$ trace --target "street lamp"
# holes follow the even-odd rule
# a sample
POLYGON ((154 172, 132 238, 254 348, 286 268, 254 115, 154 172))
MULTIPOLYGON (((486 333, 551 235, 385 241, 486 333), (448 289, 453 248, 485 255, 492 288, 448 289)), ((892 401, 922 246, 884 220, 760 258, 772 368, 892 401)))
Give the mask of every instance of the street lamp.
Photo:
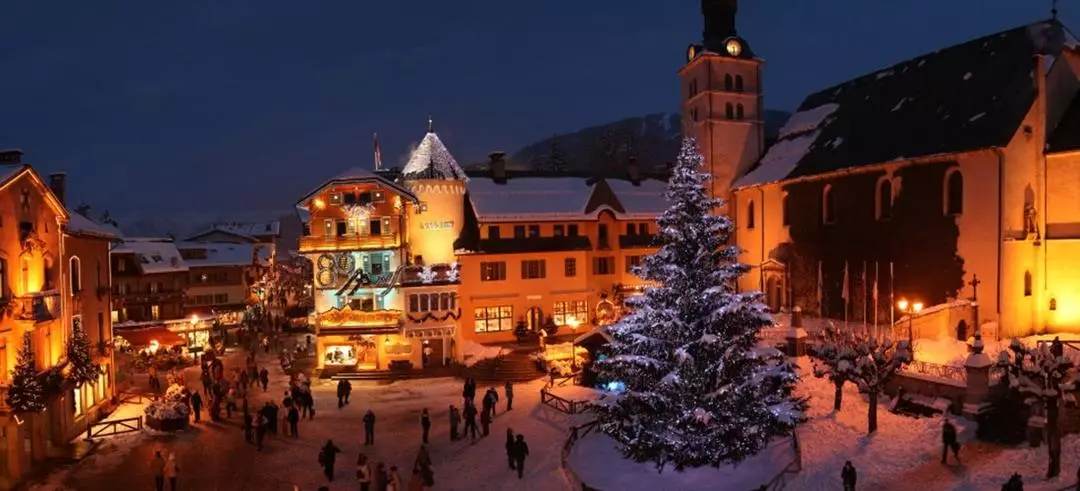
POLYGON ((575 317, 572 316, 567 319, 567 324, 571 329, 573 334, 573 338, 571 344, 571 352, 572 368, 572 372, 577 372, 576 355, 576 329, 580 326, 580 321, 575 317))
POLYGON ((914 346, 913 333, 913 316, 919 313, 923 308, 923 304, 920 302, 908 302, 908 300, 902 298, 897 303, 898 310, 907 315, 909 322, 909 342, 914 346))

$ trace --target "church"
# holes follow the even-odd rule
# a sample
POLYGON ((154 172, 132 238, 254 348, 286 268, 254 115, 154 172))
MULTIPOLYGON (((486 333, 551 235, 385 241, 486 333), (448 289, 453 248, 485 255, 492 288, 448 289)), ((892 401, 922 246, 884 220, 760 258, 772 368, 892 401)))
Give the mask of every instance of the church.
POLYGON ((762 88, 764 62, 736 29, 737 0, 703 0, 704 37, 688 48, 686 65, 681 69, 681 103, 686 133, 696 136, 714 180, 714 194, 728 199, 724 211, 735 220, 734 240, 752 271, 739 280, 741 290, 761 290, 774 311, 794 307, 832 318, 883 325, 905 314, 896 310, 900 298, 929 307, 967 299, 978 303, 978 323, 994 322, 998 338, 1048 332, 1080 332, 1080 53, 1076 39, 1056 18, 1022 25, 903 61, 806 96, 772 145, 765 146, 762 88))

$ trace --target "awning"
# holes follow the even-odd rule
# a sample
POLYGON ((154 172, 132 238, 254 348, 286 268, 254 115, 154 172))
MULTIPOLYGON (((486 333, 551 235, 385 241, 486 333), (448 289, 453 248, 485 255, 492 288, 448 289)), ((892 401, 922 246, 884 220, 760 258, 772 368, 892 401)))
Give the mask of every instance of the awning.
POLYGON ((149 346, 152 341, 156 341, 162 346, 170 346, 185 345, 187 342, 183 337, 163 326, 155 326, 155 327, 127 330, 119 330, 115 334, 127 340, 131 345, 136 347, 149 346))
POLYGON ((614 341, 608 331, 607 326, 601 326, 579 336, 574 340, 574 345, 580 345, 585 343, 586 341, 595 340, 602 344, 609 344, 614 341))

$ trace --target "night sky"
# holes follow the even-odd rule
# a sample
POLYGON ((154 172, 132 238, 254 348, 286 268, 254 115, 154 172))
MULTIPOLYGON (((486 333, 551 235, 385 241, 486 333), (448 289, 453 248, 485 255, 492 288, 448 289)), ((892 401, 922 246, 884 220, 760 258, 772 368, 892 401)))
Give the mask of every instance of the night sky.
MULTIPOLYGON (((286 209, 319 182, 349 167, 372 165, 372 133, 379 132, 386 165, 400 164, 410 144, 421 139, 430 113, 443 140, 462 163, 480 161, 493 149, 512 150, 552 134, 648 113, 677 111, 679 85, 675 72, 684 61, 686 45, 699 39, 702 27, 698 0, 573 0, 253 1, 187 0, 179 2, 8 0, 0 4, 0 148, 21 148, 40 172, 68 171, 71 200, 113 209, 114 213, 286 209)), ((766 62, 766 107, 791 111, 807 93, 925 52, 1049 16, 1050 0, 906 0, 900 3, 857 0, 743 0, 738 30, 766 62)), ((1080 4, 1062 1, 1062 20, 1080 30, 1080 4)))

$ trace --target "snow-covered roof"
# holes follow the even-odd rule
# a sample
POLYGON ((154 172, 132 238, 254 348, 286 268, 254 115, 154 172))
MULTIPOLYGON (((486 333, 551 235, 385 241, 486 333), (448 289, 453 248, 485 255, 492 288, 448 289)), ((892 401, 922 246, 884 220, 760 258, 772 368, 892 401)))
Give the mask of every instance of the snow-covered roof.
POLYGON ((113 249, 113 253, 133 253, 138 259, 139 265, 144 274, 152 274, 189 271, 188 266, 182 258, 176 244, 166 239, 142 238, 126 238, 113 249))
POLYGON ((628 180, 610 179, 608 183, 625 212, 626 218, 655 218, 668 208, 669 204, 665 196, 667 188, 667 182, 651 179, 642 180, 636 185, 628 180))
MULTIPOLYGON (((184 260, 189 268, 202 267, 248 266, 256 265, 256 244, 220 243, 181 242, 176 245, 180 251, 199 250, 205 251, 206 258, 194 258, 190 257, 184 260)), ((259 265, 265 265, 260 257, 259 265)))
POLYGON ((841 106, 830 103, 794 113, 780 131, 779 139, 761 159, 757 167, 735 181, 735 187, 748 186, 784 180, 794 169, 815 143, 823 130, 832 120, 828 118, 841 106))
POLYGON ((240 222, 216 223, 212 225, 212 230, 218 230, 225 231, 230 233, 252 237, 272 235, 276 236, 280 235, 280 221, 276 220, 262 222, 240 222))
POLYGON ((586 179, 574 177, 538 178, 511 178, 502 184, 490 179, 476 179, 469 182, 468 187, 469 196, 478 219, 482 222, 528 220, 551 220, 581 218, 595 184, 589 184, 586 179))
POLYGON ((119 229, 110 225, 97 222, 69 208, 69 220, 65 227, 66 231, 73 234, 81 234, 95 236, 110 239, 116 239, 122 237, 119 229))
POLYGON ((406 179, 435 179, 468 181, 468 177, 434 131, 429 131, 411 155, 402 172, 402 176, 406 179))

